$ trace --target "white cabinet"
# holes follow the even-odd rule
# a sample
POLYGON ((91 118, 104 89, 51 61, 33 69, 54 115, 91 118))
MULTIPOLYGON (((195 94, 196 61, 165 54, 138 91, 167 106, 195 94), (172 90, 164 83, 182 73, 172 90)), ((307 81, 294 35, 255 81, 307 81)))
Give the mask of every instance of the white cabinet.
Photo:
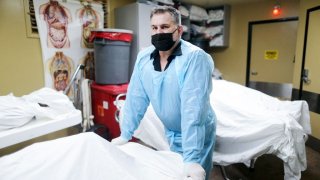
POLYGON ((150 46, 151 44, 151 33, 150 14, 153 7, 152 5, 140 3, 136 2, 136 3, 129 4, 115 9, 115 28, 132 30, 134 34, 133 36, 133 40, 131 43, 131 51, 130 58, 129 75, 131 76, 134 65, 138 52, 144 48, 150 46))

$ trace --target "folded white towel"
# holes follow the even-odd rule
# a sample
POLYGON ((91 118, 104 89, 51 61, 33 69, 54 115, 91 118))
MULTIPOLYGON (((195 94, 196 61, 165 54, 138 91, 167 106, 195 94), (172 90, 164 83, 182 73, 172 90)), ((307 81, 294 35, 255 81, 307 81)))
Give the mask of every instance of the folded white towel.
POLYGON ((209 16, 208 15, 207 11, 205 9, 198 6, 192 5, 190 8, 190 19, 193 20, 207 20, 209 16))
POLYGON ((216 21, 220 21, 224 19, 224 11, 220 9, 218 10, 209 10, 208 17, 209 15, 207 22, 208 23, 210 23, 216 21))

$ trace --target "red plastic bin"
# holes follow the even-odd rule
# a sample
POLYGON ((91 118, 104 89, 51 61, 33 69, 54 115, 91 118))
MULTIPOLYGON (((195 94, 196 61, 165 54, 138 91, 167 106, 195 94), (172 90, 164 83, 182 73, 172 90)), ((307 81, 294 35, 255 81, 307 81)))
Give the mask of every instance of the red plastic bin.
MULTIPOLYGON (((96 84, 95 82, 91 84, 92 111, 93 111, 94 118, 94 122, 95 124, 99 124, 105 126, 109 132, 110 138, 108 139, 109 141, 114 138, 118 137, 120 134, 120 130, 119 125, 115 118, 115 113, 117 109, 115 105, 114 106, 114 102, 119 94, 122 94, 127 92, 128 84, 112 85, 104 85, 96 84)), ((121 99, 125 99, 125 95, 124 97, 120 98, 121 99)))

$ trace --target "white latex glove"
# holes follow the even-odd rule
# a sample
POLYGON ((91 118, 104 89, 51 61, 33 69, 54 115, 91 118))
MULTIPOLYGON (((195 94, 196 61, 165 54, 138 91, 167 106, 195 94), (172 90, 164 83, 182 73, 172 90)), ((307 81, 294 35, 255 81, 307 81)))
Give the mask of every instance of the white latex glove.
POLYGON ((205 171, 200 164, 196 163, 185 163, 184 166, 184 180, 205 180, 206 175, 205 171))
POLYGON ((111 143, 115 145, 123 145, 127 143, 129 141, 125 139, 120 136, 119 137, 112 139, 111 143))

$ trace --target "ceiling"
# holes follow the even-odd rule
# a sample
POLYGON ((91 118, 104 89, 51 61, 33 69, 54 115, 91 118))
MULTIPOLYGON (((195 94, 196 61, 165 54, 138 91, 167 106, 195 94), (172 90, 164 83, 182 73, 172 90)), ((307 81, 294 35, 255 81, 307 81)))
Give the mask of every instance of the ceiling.
POLYGON ((267 1, 265 0, 180 0, 180 2, 191 4, 192 4, 204 7, 219 5, 228 4, 230 5, 243 3, 258 2, 267 1))

